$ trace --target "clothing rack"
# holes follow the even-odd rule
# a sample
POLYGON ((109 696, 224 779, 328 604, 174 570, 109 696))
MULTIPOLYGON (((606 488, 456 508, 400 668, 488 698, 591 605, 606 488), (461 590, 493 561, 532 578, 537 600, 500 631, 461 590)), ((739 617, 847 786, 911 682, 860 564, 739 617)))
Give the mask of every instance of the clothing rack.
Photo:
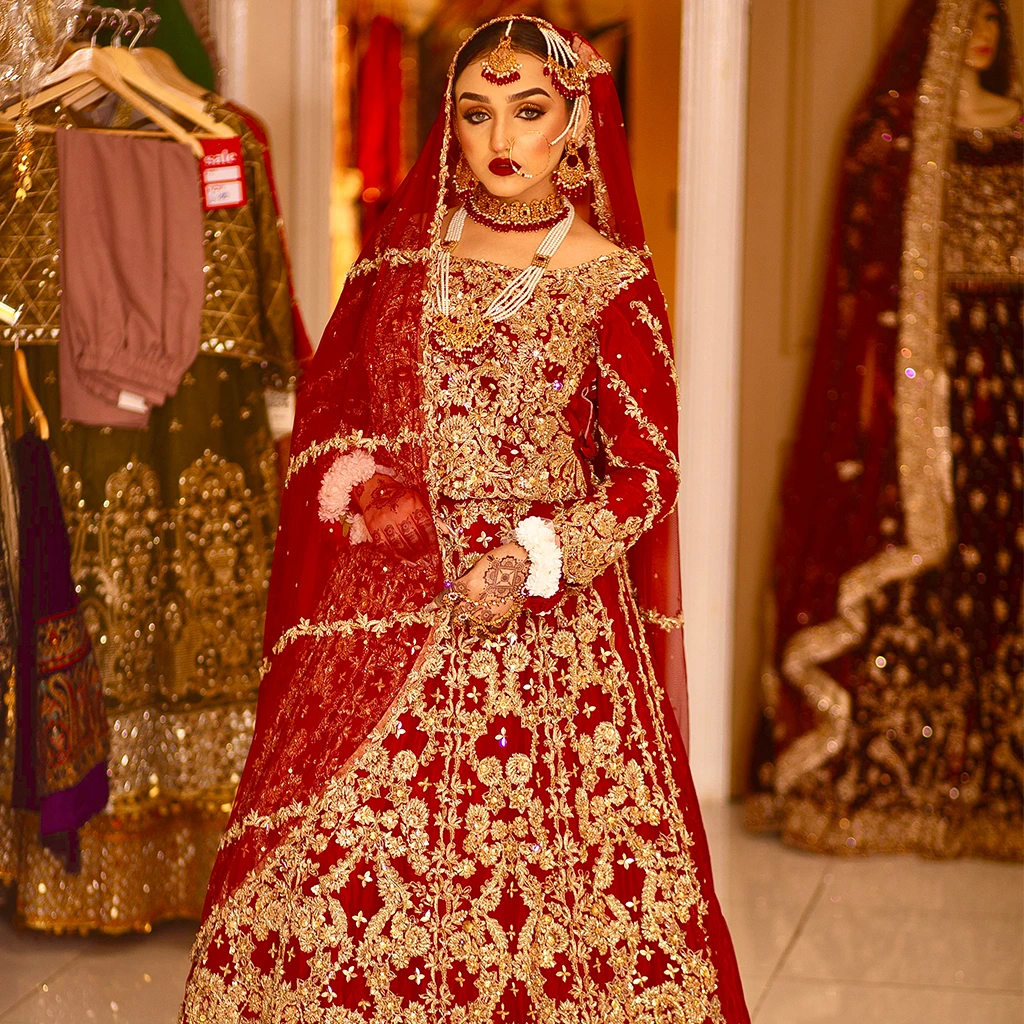
POLYGON ((100 32, 109 31, 117 38, 118 42, 128 41, 133 48, 141 42, 148 40, 155 32, 161 20, 160 15, 148 7, 140 9, 133 6, 122 8, 109 7, 92 4, 84 4, 79 13, 79 23, 74 38, 79 41, 95 41, 100 32))

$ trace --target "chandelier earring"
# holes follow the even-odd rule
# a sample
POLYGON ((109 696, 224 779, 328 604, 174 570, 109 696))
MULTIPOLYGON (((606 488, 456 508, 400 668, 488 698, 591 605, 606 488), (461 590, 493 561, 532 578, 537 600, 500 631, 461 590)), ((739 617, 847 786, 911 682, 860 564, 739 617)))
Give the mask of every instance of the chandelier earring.
POLYGON ((472 194, 478 182, 463 154, 461 152, 454 173, 454 189, 459 200, 464 201, 472 194))
POLYGON ((588 182, 587 170, 577 144, 574 140, 569 139, 566 143, 563 157, 554 175, 555 184, 558 191, 565 196, 575 199, 583 198, 588 182))
POLYGON ((481 75, 490 83, 500 86, 516 82, 520 79, 521 63, 517 58, 511 44, 510 36, 513 21, 509 20, 505 33, 497 46, 483 60, 481 66, 481 75))

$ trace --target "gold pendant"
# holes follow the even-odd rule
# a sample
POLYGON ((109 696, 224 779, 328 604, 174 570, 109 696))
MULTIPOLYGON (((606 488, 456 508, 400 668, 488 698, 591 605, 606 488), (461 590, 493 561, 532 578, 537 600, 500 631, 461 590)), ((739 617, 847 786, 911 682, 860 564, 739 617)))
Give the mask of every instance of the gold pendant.
POLYGON ((437 337, 448 350, 461 354, 467 354, 480 347, 489 335, 489 322, 482 317, 473 316, 457 320, 443 314, 437 314, 434 323, 434 329, 437 337))
POLYGON ((496 85, 505 85, 519 80, 522 65, 517 58, 507 33, 500 41, 493 51, 485 57, 481 64, 481 74, 488 81, 496 85))

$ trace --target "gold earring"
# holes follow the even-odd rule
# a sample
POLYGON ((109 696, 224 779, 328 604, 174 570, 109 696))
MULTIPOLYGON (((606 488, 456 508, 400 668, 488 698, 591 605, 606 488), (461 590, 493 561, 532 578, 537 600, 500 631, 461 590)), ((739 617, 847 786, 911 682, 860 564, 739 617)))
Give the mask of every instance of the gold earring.
POLYGON ((582 198, 587 185, 587 171, 582 157, 579 153, 577 143, 571 139, 566 142, 564 154, 555 175, 556 186, 559 192, 571 198, 582 198))
POLYGON ((461 152, 456 167, 454 177, 454 189, 459 199, 464 200, 472 194, 478 181, 461 152))

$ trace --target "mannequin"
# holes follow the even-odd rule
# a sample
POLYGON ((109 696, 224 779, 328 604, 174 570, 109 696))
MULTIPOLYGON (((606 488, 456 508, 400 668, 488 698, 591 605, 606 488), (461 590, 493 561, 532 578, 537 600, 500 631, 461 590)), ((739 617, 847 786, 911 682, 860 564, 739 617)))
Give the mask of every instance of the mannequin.
POLYGON ((773 647, 766 667, 764 727, 747 817, 752 828, 779 830, 787 843, 822 853, 915 853, 935 857, 983 856, 1013 860, 1024 857, 1021 638, 1024 516, 1022 463, 1021 272, 1024 133, 1020 120, 1020 82, 1006 5, 985 0, 913 0, 851 122, 814 363, 786 474, 772 580, 773 647))
POLYGON ((999 71, 994 66, 1000 51, 1000 38, 1003 31, 1001 10, 998 5, 990 0, 983 0, 975 11, 971 25, 971 37, 967 45, 961 74, 956 119, 958 126, 983 129, 1003 127, 1021 112, 1020 98, 1003 95, 986 87, 986 72, 999 71))

